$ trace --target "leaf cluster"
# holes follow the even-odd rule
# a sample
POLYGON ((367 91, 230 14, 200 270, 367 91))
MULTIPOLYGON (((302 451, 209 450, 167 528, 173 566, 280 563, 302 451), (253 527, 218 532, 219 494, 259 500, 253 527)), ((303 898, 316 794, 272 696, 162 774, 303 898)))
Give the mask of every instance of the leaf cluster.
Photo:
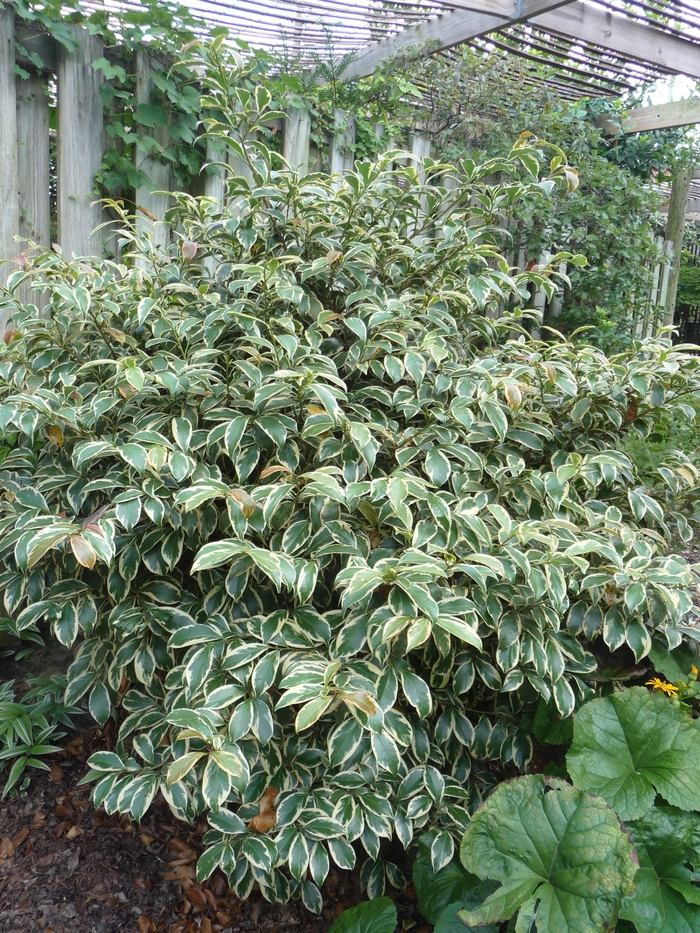
POLYGON ((562 929, 597 933, 612 928, 620 918, 631 923, 638 933, 659 933, 671 929, 680 933, 691 933, 700 924, 700 738, 696 724, 676 701, 638 686, 586 703, 574 717, 574 738, 566 761, 574 787, 559 779, 533 775, 500 785, 473 818, 462 842, 461 857, 465 867, 481 877, 500 881, 502 885, 474 909, 467 903, 459 915, 470 925, 518 916, 516 931, 562 929))

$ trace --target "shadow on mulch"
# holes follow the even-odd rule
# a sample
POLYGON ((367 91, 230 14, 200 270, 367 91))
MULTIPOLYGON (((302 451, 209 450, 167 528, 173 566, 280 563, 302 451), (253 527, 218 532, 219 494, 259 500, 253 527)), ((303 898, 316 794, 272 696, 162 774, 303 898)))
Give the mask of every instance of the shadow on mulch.
MULTIPOLYGON (((92 809, 89 787, 76 786, 86 770, 85 760, 103 741, 95 729, 72 739, 61 753, 51 756, 51 773, 32 771, 32 781, 25 794, 0 803, 0 930, 4 933, 220 933, 325 933, 341 911, 362 900, 357 873, 331 871, 324 887, 324 916, 313 916, 299 903, 272 906, 256 893, 243 903, 237 899, 219 872, 201 886, 194 880, 201 835, 206 826, 190 827, 174 819, 166 804, 158 798, 140 826, 92 809)), ((399 914, 416 933, 428 933, 409 891, 399 896, 399 914)))

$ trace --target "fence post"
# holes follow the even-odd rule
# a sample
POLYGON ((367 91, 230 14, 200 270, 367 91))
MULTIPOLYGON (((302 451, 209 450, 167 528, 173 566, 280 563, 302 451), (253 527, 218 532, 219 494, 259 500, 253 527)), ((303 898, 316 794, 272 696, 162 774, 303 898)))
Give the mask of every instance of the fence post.
POLYGON ((668 278, 668 285, 664 303, 665 311, 663 324, 670 325, 674 323, 675 304, 681 264, 686 209, 691 183, 696 166, 692 165, 683 169, 678 170, 673 182, 665 233, 667 242, 674 244, 671 252, 672 266, 668 278))
MULTIPOLYGON (((170 231, 163 221, 167 210, 171 205, 171 199, 167 194, 157 193, 172 190, 170 165, 157 157, 144 152, 135 146, 135 167, 146 174, 150 180, 151 186, 145 185, 136 189, 136 227, 142 231, 150 231, 154 246, 160 250, 166 250, 170 241, 170 231)), ((147 52, 138 52, 136 58, 136 92, 138 106, 149 104, 153 87, 152 70, 147 52)), ((148 127, 141 135, 148 135, 164 148, 170 144, 170 137, 167 125, 148 127)))
POLYGON ((102 81, 101 75, 93 67, 93 62, 104 55, 101 40, 77 24, 66 24, 77 47, 71 52, 60 46, 57 71, 58 98, 57 175, 58 241, 66 258, 70 259, 74 255, 101 255, 103 232, 95 229, 103 222, 102 204, 93 202, 99 197, 95 190, 95 176, 102 166, 104 140, 103 109, 99 88, 102 81))
POLYGON ((308 173, 310 146, 311 114, 306 108, 290 108, 284 126, 283 154, 285 159, 293 170, 297 170, 301 176, 308 173))
MULTIPOLYGON (((0 260, 12 260, 18 249, 13 239, 19 229, 19 211, 18 190, 16 77, 14 72, 15 56, 14 11, 4 4, 0 12, 0 260)), ((0 284, 6 284, 8 275, 19 268, 10 261, 0 265, 0 284)), ((0 331, 4 330, 5 318, 0 320, 0 331)))
MULTIPOLYGON (((19 202, 19 234, 44 248, 50 248, 50 166, 49 143, 49 100, 44 76, 32 73, 28 79, 16 78, 17 108, 17 160, 22 169, 18 174, 19 202)), ((28 282, 20 287, 19 297, 22 302, 36 304, 40 309, 45 303, 41 294, 32 290, 28 282)), ((16 251, 22 250, 21 244, 16 251)))
MULTIPOLYGON (((664 311, 663 324, 673 323, 673 312, 675 309, 675 298, 674 305, 671 311, 671 319, 669 323, 668 318, 668 313, 669 303, 668 299, 669 287, 674 256, 674 240, 666 240, 664 244, 664 249, 665 255, 661 273, 659 303, 664 311)), ((658 329, 658 324, 654 329, 654 334, 658 329)))
MULTIPOLYGON (((426 179, 425 172, 423 168, 423 160, 430 156, 431 144, 429 139, 416 133, 409 134, 409 147, 412 157, 411 162, 418 171, 419 179, 419 184, 424 184, 426 179)), ((424 236, 417 232, 417 228, 409 234, 416 244, 421 244, 424 236)), ((424 212, 427 210, 427 201, 425 197, 421 197, 421 205, 424 212)))
POLYGON ((354 115, 339 109, 334 109, 334 131, 330 141, 330 174, 342 176, 344 172, 352 170, 354 162, 354 146, 356 134, 356 119, 354 115))

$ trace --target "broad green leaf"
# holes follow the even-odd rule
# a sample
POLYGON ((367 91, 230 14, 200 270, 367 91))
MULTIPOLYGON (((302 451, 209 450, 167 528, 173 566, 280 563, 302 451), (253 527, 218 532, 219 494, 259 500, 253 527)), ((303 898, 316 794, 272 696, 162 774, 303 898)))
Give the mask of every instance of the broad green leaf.
POLYGON ((465 642, 480 650, 482 647, 482 640, 474 629, 464 621, 458 618, 444 615, 439 615, 435 622, 436 625, 465 642))
MULTIPOLYGON (((413 881, 421 914, 430 924, 436 924, 442 913, 448 906, 464 899, 480 882, 477 876, 466 871, 457 861, 453 861, 438 871, 433 871, 430 855, 420 852, 413 865, 413 881)), ((492 891, 496 884, 492 884, 492 891)))
POLYGON ((602 796, 625 821, 640 818, 649 810, 658 792, 672 805, 689 810, 700 809, 700 732, 686 715, 661 694, 651 693, 642 687, 635 687, 605 698, 593 700, 583 706, 574 719, 574 739, 567 758, 567 766, 573 782, 579 788, 602 796))
POLYGON ((359 903, 354 907, 344 910, 331 927, 328 933, 395 933, 398 920, 396 908, 391 900, 387 897, 381 897, 370 901, 359 903))
POLYGON ((131 443, 127 443, 118 448, 119 455, 130 465, 140 473, 144 472, 146 468, 148 454, 145 448, 138 444, 131 443))
POLYGON ((71 524, 60 522, 42 529, 32 536, 27 546, 26 555, 26 565, 29 569, 36 564, 47 552, 58 544, 64 541, 76 528, 71 524))
POLYGON ((462 842, 461 859, 466 869, 484 879, 500 880, 501 886, 477 909, 460 911, 460 917, 471 926, 510 919, 519 910, 536 921, 538 929, 544 931, 575 930, 579 933, 602 933, 615 925, 623 898, 632 891, 636 865, 632 858, 632 847, 622 830, 617 816, 602 800, 576 789, 558 779, 532 775, 499 785, 473 817, 462 842))
POLYGON ((219 766, 214 756, 210 754, 203 776, 201 788, 204 799, 208 807, 217 811, 227 799, 231 789, 231 776, 228 771, 219 766))
POLYGON ((104 683, 98 682, 94 687, 90 696, 88 706, 90 713, 100 726, 104 726, 109 717, 111 709, 111 702, 108 688, 104 683))
POLYGON ((700 864, 700 816, 695 813, 685 813, 673 807, 652 807, 644 817, 627 825, 639 859, 639 870, 635 878, 636 889, 623 901, 621 917, 634 923, 638 933, 694 933, 700 929, 700 886, 697 881, 700 864))

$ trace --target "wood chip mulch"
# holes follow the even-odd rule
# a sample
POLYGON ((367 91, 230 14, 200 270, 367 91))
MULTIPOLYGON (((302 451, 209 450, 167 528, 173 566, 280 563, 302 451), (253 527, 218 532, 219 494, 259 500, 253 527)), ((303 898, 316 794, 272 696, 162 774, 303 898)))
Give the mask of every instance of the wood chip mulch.
MULTIPOLYGON (((202 886, 195 881, 195 864, 201 848, 201 833, 207 826, 190 827, 175 820, 164 802, 157 800, 140 826, 92 809, 89 787, 76 786, 86 769, 85 760, 102 742, 98 732, 91 729, 68 742, 63 752, 51 756, 51 773, 32 771, 31 785, 22 795, 0 802, 0 932, 5 933, 223 933, 326 933, 338 914, 362 899, 357 872, 331 872, 324 888, 324 916, 315 918, 299 903, 271 906, 255 891, 245 903, 238 900, 218 871, 202 886)), ((428 933, 409 891, 397 896, 403 928, 428 933)))

